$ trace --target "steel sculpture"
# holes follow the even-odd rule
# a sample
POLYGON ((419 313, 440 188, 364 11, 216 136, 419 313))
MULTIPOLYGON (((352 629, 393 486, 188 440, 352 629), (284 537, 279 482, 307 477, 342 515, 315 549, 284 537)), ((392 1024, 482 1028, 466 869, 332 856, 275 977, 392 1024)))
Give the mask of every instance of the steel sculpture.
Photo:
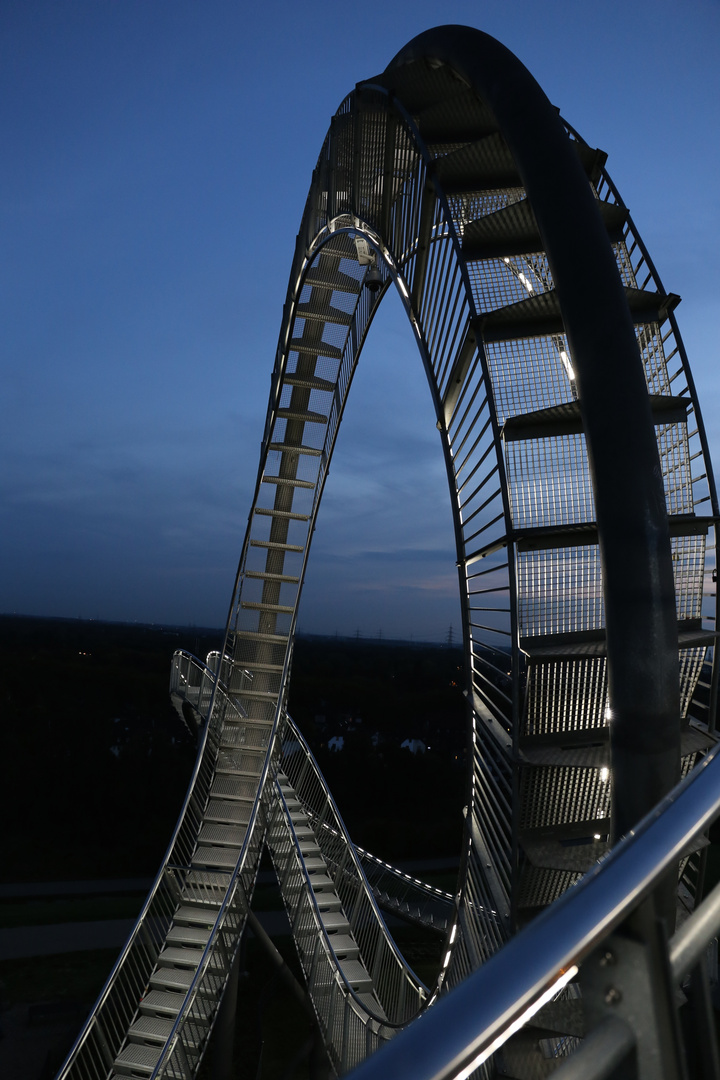
MULTIPOLYGON (((375 79, 358 84, 333 117, 313 178, 298 237, 279 338, 256 486, 221 652, 203 664, 185 653, 175 656, 171 688, 177 704, 202 735, 196 770, 169 850, 145 909, 61 1077, 193 1076, 202 1059, 242 936, 263 843, 271 850, 328 1056, 337 1073, 354 1066, 426 1006, 481 966, 525 923, 582 877, 676 782, 713 743, 718 671, 702 612, 707 534, 716 528, 718 508, 701 415, 673 311, 678 298, 666 293, 598 152, 561 119, 525 68, 503 46, 475 29, 443 26, 416 37, 375 79), (471 761, 458 898, 434 897, 353 848, 309 749, 285 712, 299 598, 320 501, 352 378, 374 313, 390 285, 399 290, 429 383, 451 494, 463 619, 471 761), (377 902, 447 926, 447 955, 435 989, 427 990, 407 966, 384 925, 377 902)), ((701 884, 703 859, 698 842, 681 856, 680 897, 692 909, 701 884)), ((569 1032, 556 1029, 545 1041, 549 1057, 567 1050, 569 1032)), ((674 875, 658 902, 672 920, 677 893, 674 875)), ((521 1031, 514 1045, 532 1058, 537 1037, 521 1031)))

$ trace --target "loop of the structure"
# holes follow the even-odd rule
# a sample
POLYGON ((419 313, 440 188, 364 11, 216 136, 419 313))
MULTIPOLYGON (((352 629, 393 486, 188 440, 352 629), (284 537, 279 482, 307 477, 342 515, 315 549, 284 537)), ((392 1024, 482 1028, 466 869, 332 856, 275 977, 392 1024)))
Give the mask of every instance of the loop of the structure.
MULTIPOLYGON (((346 844, 336 859, 334 834, 323 829, 332 801, 321 783, 306 794, 281 746, 298 604, 317 513, 351 383, 370 323, 388 287, 399 290, 428 380, 451 494, 467 676, 469 772, 460 879, 436 994, 458 983, 499 949, 513 931, 560 895, 607 851, 616 830, 625 831, 713 741, 717 669, 702 611, 707 536, 719 516, 701 416, 672 311, 678 298, 665 292, 604 166, 605 157, 564 124, 523 66, 497 42, 470 28, 444 27, 419 36, 378 77, 358 85, 334 116, 315 170, 298 237, 282 320, 256 486, 215 678, 202 674, 198 700, 210 715, 198 763, 175 838, 132 941, 62 1076, 193 1076, 204 1052, 244 922, 263 834, 276 854, 287 911, 297 911, 296 938, 331 1059, 340 1071, 357 1061, 419 1006, 422 990, 389 941, 358 858, 346 844), (324 911, 337 913, 347 954, 334 967, 324 911), (368 902, 355 929, 345 910, 348 881, 368 902), (372 946, 358 941, 372 923, 372 946)), ((701 885, 703 858, 694 851, 682 859, 680 893, 690 907, 701 885)), ((174 688, 192 720, 187 687, 174 688)))

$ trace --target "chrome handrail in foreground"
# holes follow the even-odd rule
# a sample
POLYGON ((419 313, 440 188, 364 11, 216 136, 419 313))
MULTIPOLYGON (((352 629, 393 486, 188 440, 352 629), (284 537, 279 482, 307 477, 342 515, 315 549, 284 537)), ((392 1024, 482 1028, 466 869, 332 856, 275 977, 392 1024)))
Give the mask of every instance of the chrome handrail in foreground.
MULTIPOLYGON (((561 1080, 582 1076, 586 1080, 612 1075, 613 1068, 635 1046, 639 1056, 639 1076, 661 1079, 683 1075, 673 1055, 673 1034, 660 1028, 663 1023, 675 1024, 677 1013, 675 984, 704 961, 704 950, 720 928, 720 887, 716 887, 669 942, 666 985, 649 985, 648 998, 659 997, 664 1008, 654 1008, 656 1002, 628 999, 623 1007, 622 939, 615 931, 630 917, 636 915, 666 874, 673 872, 686 848, 720 815, 720 752, 717 748, 591 871, 458 987, 442 997, 411 1026, 353 1073, 354 1080, 464 1080, 580 972, 585 1009, 598 1020, 579 1050, 554 1074, 561 1080), (593 956, 603 971, 600 1009, 593 999, 593 956), (670 1045, 670 1054, 655 1052, 665 1044, 670 1045), (647 1011, 656 1014, 648 1029, 647 1011)), ((712 1066, 703 1075, 716 1076, 712 1066)))

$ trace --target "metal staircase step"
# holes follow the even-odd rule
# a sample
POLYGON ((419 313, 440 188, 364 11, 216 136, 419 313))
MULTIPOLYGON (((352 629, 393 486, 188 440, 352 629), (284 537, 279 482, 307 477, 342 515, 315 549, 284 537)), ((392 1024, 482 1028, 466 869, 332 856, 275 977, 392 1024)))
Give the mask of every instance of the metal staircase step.
POLYGON ((115 1060, 113 1067, 115 1072, 120 1075, 134 1077, 151 1075, 162 1053, 163 1047, 158 1045, 150 1045, 142 1043, 129 1043, 123 1049, 115 1060))
POLYGON ((173 1028, 174 1020, 150 1016, 140 1016, 133 1023, 128 1031, 128 1037, 132 1043, 152 1043, 164 1045, 173 1028))
MULTIPOLYGON (((606 635, 604 629, 542 635, 520 638, 520 648, 527 654, 529 663, 543 663, 553 660, 569 660, 593 657, 604 657, 606 653, 606 635)), ((714 630, 703 630, 701 619, 686 619, 678 622, 679 649, 683 649, 713 645, 718 632, 714 630)))
POLYGON ((166 937, 166 941, 169 945, 176 946, 180 946, 185 945, 198 948, 204 948, 208 941, 211 931, 211 927, 189 926, 176 925, 171 928, 166 937))
MULTIPOLYGON (((177 1017, 185 999, 185 993, 156 989, 152 989, 140 1000, 139 1009, 142 1016, 149 1016, 166 1017, 173 1020, 177 1017)), ((212 1015, 213 1007, 211 1002, 198 996, 193 1006, 194 1018, 200 1021, 204 1019, 209 1021, 212 1015)))
POLYGON ((234 869, 241 849, 239 848, 198 846, 192 858, 192 867, 212 867, 229 869, 234 869))
POLYGON ((173 917, 174 924, 178 926, 199 926, 209 929, 213 927, 221 904, 221 900, 215 905, 183 904, 177 909, 173 917))
MULTIPOLYGON (((157 967, 150 977, 150 986, 157 989, 163 989, 186 993, 195 977, 196 969, 165 967, 157 967)), ((211 983, 211 992, 204 988, 204 994, 209 997, 213 996, 211 983)))
MULTIPOLYGON (((539 252, 545 249, 530 202, 525 198, 517 202, 511 203, 492 213, 468 223, 463 230, 462 248, 463 256, 469 261, 484 259, 509 257, 539 252)), ((627 210, 619 205, 597 200, 596 204, 602 216, 612 242, 617 242, 622 238, 623 228, 627 220, 627 210)))
POLYGON ((359 954, 359 948, 354 938, 349 934, 340 933, 336 931, 328 934, 329 941, 338 960, 353 960, 358 958, 359 954))
POLYGON ((359 294, 362 286, 360 281, 353 277, 338 270, 333 270, 326 273, 314 266, 308 271, 303 280, 303 284, 323 290, 345 292, 359 294))
MULTIPOLYGON (((131 1042, 160 1045, 164 1045, 172 1030, 174 1024, 174 1020, 154 1016, 142 1015, 135 1020, 128 1031, 128 1037, 131 1042)), ((183 1030, 183 1041, 197 1049, 207 1038, 207 1024, 193 1018, 192 1022, 186 1023, 183 1030)))
POLYGON ((289 344, 289 349, 304 354, 314 356, 322 356, 336 360, 342 360, 343 353, 341 349, 327 342, 321 341, 313 342, 298 338, 293 338, 289 344))
POLYGON ((235 848, 240 848, 245 837, 246 829, 237 826, 212 823, 208 822, 202 826, 198 835, 198 843, 225 846, 231 846, 235 848))
MULTIPOLYGON (((555 289, 544 292, 534 293, 519 301, 488 313, 473 321, 473 325, 479 330, 485 342, 506 341, 524 338, 565 333, 558 297, 555 289)), ((636 324, 662 323, 680 300, 675 294, 664 294, 626 287, 625 292, 632 318, 636 324)))
POLYGON ((292 511, 288 511, 271 508, 256 507, 254 511, 257 515, 273 517, 279 520, 291 520, 305 522, 309 520, 309 515, 297 513, 292 511))
POLYGON ((310 876, 311 884, 313 880, 313 876, 319 872, 322 872, 324 877, 327 870, 327 865, 323 857, 309 857, 304 859, 305 868, 310 876))
POLYGON ((366 993, 371 992, 373 983, 371 977, 363 965, 359 960, 352 959, 348 959, 342 962, 340 966, 344 977, 355 993, 366 993))
POLYGON ((341 909, 325 910, 321 908, 320 913, 323 925, 328 933, 337 932, 346 935, 350 935, 350 925, 345 915, 341 909))
MULTIPOLYGON (((267 739, 271 730, 271 723, 243 718, 242 720, 236 721, 232 720, 226 721, 222 731, 220 745, 222 749, 235 750, 241 749, 256 750, 263 753, 267 745, 267 739)), ((261 699, 266 695, 278 695, 273 691, 268 690, 258 693, 261 699)), ((248 691, 239 691, 242 696, 247 695, 248 691)))
MULTIPOLYGON (((328 424, 328 417, 324 414, 308 410, 288 408, 278 408, 276 414, 278 419, 296 420, 305 423, 328 424)), ((318 343, 317 345, 303 344, 302 351, 311 353, 315 355, 324 355, 336 359, 341 358, 341 351, 323 343, 318 343), (325 351, 332 349, 332 352, 325 351)), ((296 343, 292 343, 291 347, 298 348, 296 343)))
POLYGON ((266 755, 260 751, 256 753, 249 749, 237 750, 221 749, 218 756, 216 771, 217 775, 228 774, 242 776, 260 777, 266 755))
POLYGON ((241 609, 248 610, 264 611, 279 614, 292 614, 294 610, 293 606, 282 605, 270 603, 251 601, 241 601, 241 609))
MULTIPOLYGON (((353 314, 331 306, 310 303, 297 304, 296 315, 307 320, 349 326, 352 322, 353 314)), ((306 383, 294 383, 290 385, 306 385, 306 383)), ((285 376, 284 382, 290 382, 289 377, 285 376)), ((328 383, 329 388, 334 389, 334 384, 328 383)), ((326 382, 319 379, 313 381, 326 382)), ((325 387, 316 387, 320 389, 325 387)))
POLYGON ((242 824, 247 825, 251 816, 253 804, 249 801, 243 802, 215 799, 211 799, 204 815, 205 821, 232 824, 242 824))
POLYGON ((254 800, 257 789, 257 783, 227 773, 222 775, 216 775, 210 789, 210 796, 226 799, 233 799, 241 801, 254 800))
POLYGON ((281 583, 298 584, 300 579, 296 576, 258 571, 246 571, 245 577, 249 578, 266 580, 281 583))
MULTIPOLYGON (((527 413, 510 416, 504 422, 501 433, 505 442, 581 434, 584 430, 578 401, 570 401, 527 413)), ((655 426, 687 422, 687 411, 690 400, 685 397, 668 395, 650 394, 648 397, 655 426)), ((681 515, 689 518, 695 515, 681 515)))
POLYGON ((283 453, 288 453, 301 454, 309 456, 315 456, 320 457, 323 453, 322 449, 317 448, 304 445, 300 445, 287 443, 271 442, 268 446, 268 450, 283 453))
POLYGON ((505 188, 520 188, 522 184, 514 159, 500 133, 493 133, 468 144, 435 160, 435 168, 441 187, 445 194, 465 192, 475 192, 505 188))
POLYGON ((252 539, 249 544, 254 547, 264 548, 268 550, 273 550, 300 553, 304 552, 304 547, 299 545, 295 545, 273 541, 265 541, 252 539))
MULTIPOLYGON (((296 833, 301 853, 304 858, 313 857, 321 857, 321 850, 314 837, 310 838, 309 837, 299 838, 296 833)), ((325 865, 325 861, 323 859, 323 865, 325 865)))
MULTIPOLYGON (((299 479, 295 477, 284 477, 276 475, 272 475, 264 474, 262 478, 262 483, 274 484, 278 486, 285 486, 303 489, 314 489, 315 483, 311 481, 299 479)), ((256 575, 251 575, 246 572, 246 576, 258 576, 256 575)))
POLYGON ((158 957, 158 965, 164 967, 172 967, 191 968, 196 971, 203 955, 203 950, 189 947, 175 946, 170 946, 163 949, 158 957))

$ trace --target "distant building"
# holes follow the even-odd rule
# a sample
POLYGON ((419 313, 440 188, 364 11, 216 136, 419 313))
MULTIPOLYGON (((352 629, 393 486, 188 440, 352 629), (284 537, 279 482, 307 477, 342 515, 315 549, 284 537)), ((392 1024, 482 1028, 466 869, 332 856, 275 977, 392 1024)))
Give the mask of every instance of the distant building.
POLYGON ((405 739, 401 744, 401 748, 407 748, 412 754, 425 753, 426 749, 426 745, 421 740, 412 738, 414 739, 405 739))

